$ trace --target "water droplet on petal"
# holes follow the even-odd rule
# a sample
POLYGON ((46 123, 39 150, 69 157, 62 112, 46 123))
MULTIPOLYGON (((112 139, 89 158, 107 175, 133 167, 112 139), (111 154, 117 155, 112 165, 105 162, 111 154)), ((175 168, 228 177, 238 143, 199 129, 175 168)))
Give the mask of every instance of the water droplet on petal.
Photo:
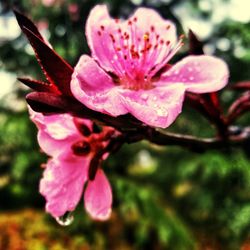
POLYGON ((175 75, 179 74, 179 70, 175 70, 174 73, 175 75))
POLYGON ((62 226, 68 226, 72 224, 74 219, 74 217, 71 212, 66 212, 65 214, 61 216, 56 218, 57 223, 62 226))
POLYGON ((191 72, 194 70, 190 67, 188 67, 188 71, 191 72))
POLYGON ((193 81, 191 80, 194 80, 194 78, 195 77, 191 76, 190 75, 189 80, 193 81))
POLYGON ((148 98, 148 94, 144 93, 141 95, 141 97, 145 102, 148 98))
POLYGON ((156 101, 157 99, 157 97, 155 95, 153 98, 153 101, 156 101))

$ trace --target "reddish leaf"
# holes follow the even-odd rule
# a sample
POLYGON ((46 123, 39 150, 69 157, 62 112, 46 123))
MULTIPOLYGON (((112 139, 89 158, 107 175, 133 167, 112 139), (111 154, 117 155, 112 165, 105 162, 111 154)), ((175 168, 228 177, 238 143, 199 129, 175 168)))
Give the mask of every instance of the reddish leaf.
POLYGON ((67 110, 66 107, 67 106, 63 98, 55 94, 50 93, 46 92, 32 92, 26 96, 26 99, 28 103, 34 111, 38 112, 47 113, 63 113, 67 110))
POLYGON ((27 17, 16 10, 14 9, 13 11, 16 17, 18 23, 21 29, 26 28, 30 30, 31 31, 42 40, 44 40, 42 36, 33 22, 27 17))
POLYGON ((23 31, 26 35, 30 42, 34 50, 39 63, 45 75, 50 83, 56 85, 62 94, 69 96, 73 96, 72 95, 70 88, 71 74, 72 76, 73 71, 72 67, 54 51, 43 41, 31 31, 25 27, 23 27, 23 31))
POLYGON ((203 45, 201 41, 199 41, 199 40, 193 32, 192 30, 189 30, 188 39, 189 37, 189 53, 193 55, 199 55, 204 54, 203 49, 203 45))
POLYGON ((77 115, 80 114, 80 117, 86 118, 90 118, 92 113, 95 114, 100 114, 96 112, 91 110, 90 110, 84 106, 76 100, 71 97, 62 96, 54 93, 44 92, 32 92, 32 93, 27 94, 26 99, 28 103, 34 110, 38 112, 49 113, 70 113, 75 116, 79 116, 77 115))
POLYGON ((39 92, 48 92, 57 94, 61 94, 60 93, 57 89, 56 86, 45 82, 40 81, 33 79, 23 78, 19 78, 17 79, 26 85, 34 90, 38 91, 39 92))

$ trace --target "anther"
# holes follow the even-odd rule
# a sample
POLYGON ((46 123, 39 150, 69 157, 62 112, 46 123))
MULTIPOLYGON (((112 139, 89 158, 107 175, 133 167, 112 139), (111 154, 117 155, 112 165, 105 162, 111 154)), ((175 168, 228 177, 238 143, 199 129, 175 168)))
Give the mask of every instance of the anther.
POLYGON ((115 43, 115 39, 113 35, 114 34, 109 34, 110 37, 113 43, 115 43))
POLYGON ((146 32, 143 36, 143 38, 146 42, 147 41, 149 40, 149 36, 146 32))

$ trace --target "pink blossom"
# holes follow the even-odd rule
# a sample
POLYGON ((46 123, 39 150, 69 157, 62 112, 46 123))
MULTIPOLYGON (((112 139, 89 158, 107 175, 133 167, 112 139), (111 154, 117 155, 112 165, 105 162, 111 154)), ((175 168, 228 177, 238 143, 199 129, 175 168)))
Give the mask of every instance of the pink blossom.
POLYGON ((171 67, 168 63, 182 45, 181 39, 177 39, 175 26, 171 21, 165 20, 153 10, 145 8, 139 8, 129 19, 124 21, 111 18, 105 5, 98 5, 91 11, 86 24, 86 34, 92 57, 86 55, 82 55, 76 66, 72 77, 71 86, 72 93, 78 100, 91 109, 114 116, 118 116, 129 113, 148 125, 165 128, 173 122, 181 111, 185 92, 204 93, 216 91, 222 88, 226 85, 229 76, 227 65, 221 60, 212 56, 188 56, 171 67))
MULTIPOLYGON (((46 211, 56 218, 62 216, 66 213, 74 210, 79 202, 82 195, 84 192, 84 202, 86 210, 93 219, 100 220, 105 220, 109 218, 111 213, 112 197, 112 193, 110 185, 103 171, 100 167, 100 161, 97 162, 97 170, 93 180, 89 179, 90 164, 98 152, 104 148, 108 142, 108 137, 114 130, 110 128, 104 128, 102 132, 98 133, 93 132, 93 123, 88 120, 75 118, 68 114, 64 114, 45 116, 30 109, 31 120, 36 124, 39 130, 38 135, 38 142, 43 151, 52 157, 47 164, 42 178, 40 184, 40 191, 46 200, 46 211), (84 191, 84 186, 87 181, 86 189, 84 191)), ((101 156, 102 159, 107 156, 101 156)))

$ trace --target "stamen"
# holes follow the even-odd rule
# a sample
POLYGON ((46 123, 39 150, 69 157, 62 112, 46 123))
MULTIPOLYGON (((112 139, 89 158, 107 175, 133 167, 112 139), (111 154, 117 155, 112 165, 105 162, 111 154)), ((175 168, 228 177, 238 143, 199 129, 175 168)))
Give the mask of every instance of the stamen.
MULTIPOLYGON (((141 34, 141 30, 137 25, 138 17, 132 17, 126 22, 127 27, 124 26, 125 23, 119 24, 119 19, 114 19, 117 27, 114 31, 109 34, 112 43, 113 53, 107 54, 107 58, 111 63, 115 73, 116 73, 115 77, 111 75, 111 76, 116 84, 121 84, 126 88, 137 90, 140 89, 148 89, 152 88, 154 80, 158 79, 165 69, 164 67, 175 53, 183 44, 182 40, 185 35, 181 35, 177 44, 173 46, 168 38, 168 34, 167 30, 171 29, 171 24, 165 24, 166 31, 164 37, 157 33, 158 29, 154 24, 149 26, 149 30, 141 34)), ((105 26, 102 24, 97 32, 100 37, 106 35, 105 26)), ((106 43, 105 39, 103 39, 102 45, 105 50, 106 43)))

